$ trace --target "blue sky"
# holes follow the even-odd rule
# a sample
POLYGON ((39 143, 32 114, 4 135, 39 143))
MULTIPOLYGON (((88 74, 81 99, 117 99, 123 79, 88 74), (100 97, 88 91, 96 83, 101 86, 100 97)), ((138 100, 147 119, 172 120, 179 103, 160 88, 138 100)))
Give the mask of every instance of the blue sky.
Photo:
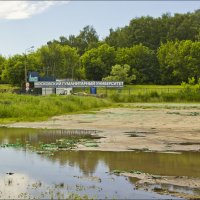
POLYGON ((77 35, 82 28, 87 25, 93 25, 101 39, 109 34, 109 29, 112 28, 122 27, 129 24, 129 22, 132 18, 149 15, 155 17, 161 16, 163 13, 170 12, 170 14, 192 12, 197 9, 200 9, 200 1, 63 1, 0 1, 0 54, 7 56, 19 53, 23 53, 29 46, 35 46, 35 50, 42 45, 45 45, 47 41, 57 39, 61 36, 68 36, 71 34, 77 35))

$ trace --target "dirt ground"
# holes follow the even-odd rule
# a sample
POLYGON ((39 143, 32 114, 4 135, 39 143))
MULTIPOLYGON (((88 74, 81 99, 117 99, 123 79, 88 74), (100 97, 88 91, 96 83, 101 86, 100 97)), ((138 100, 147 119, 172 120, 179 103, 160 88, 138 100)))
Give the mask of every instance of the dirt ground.
POLYGON ((144 104, 123 104, 121 108, 114 108, 104 109, 100 111, 87 114, 78 114, 58 116, 52 118, 47 121, 41 122, 21 122, 7 125, 10 127, 21 127, 42 128, 75 129, 90 129, 99 131, 98 135, 105 137, 100 139, 99 147, 91 147, 79 146, 79 150, 92 150, 115 151, 140 150, 161 151, 200 151, 200 104, 151 104, 148 103, 144 104))

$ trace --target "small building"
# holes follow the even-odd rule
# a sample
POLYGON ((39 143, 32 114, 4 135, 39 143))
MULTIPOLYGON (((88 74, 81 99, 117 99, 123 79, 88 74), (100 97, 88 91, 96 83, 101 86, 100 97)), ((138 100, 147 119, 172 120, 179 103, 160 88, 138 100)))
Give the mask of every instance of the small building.
MULTIPOLYGON (((48 95, 55 94, 55 88, 42 88, 42 95, 48 95)), ((39 77, 39 81, 54 81, 56 80, 52 77, 50 76, 46 76, 44 77, 39 77)))
POLYGON ((42 88, 42 95, 48 95, 55 94, 55 88, 42 88))
POLYGON ((56 94, 59 95, 70 95, 72 92, 72 88, 56 88, 56 94))
MULTIPOLYGON (((56 88, 56 94, 59 95, 70 95, 72 92, 72 88, 68 88, 64 87, 66 88, 56 88)), ((70 79, 56 79, 56 81, 73 81, 70 79)))

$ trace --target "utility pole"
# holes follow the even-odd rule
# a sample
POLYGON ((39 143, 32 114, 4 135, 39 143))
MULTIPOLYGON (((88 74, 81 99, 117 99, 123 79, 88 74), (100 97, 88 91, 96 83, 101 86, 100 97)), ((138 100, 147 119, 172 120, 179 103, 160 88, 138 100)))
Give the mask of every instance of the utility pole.
POLYGON ((33 50, 34 46, 32 46, 26 49, 25 50, 25 54, 24 52, 25 58, 25 64, 24 62, 25 67, 24 71, 25 75, 25 89, 27 93, 26 87, 27 89, 27 82, 28 84, 27 79, 27 52, 29 52, 32 48, 33 50))

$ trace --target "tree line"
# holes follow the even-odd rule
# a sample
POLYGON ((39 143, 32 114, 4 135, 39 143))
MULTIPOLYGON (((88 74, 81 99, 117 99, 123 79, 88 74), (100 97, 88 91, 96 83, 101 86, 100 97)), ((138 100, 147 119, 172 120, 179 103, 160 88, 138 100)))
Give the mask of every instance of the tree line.
POLYGON ((130 21, 129 25, 115 30, 111 29, 109 35, 101 41, 96 31, 92 26, 87 26, 82 29, 78 35, 62 36, 58 39, 47 42, 47 44, 42 46, 35 51, 27 54, 19 54, 6 58, 0 55, 0 83, 7 83, 22 86, 25 81, 25 64, 28 71, 35 71, 39 72, 40 76, 52 76, 58 78, 70 78, 76 80, 122 80, 130 84, 179 84, 189 78, 194 77, 197 81, 200 77, 200 9, 194 12, 183 14, 175 14, 172 16, 168 13, 156 18, 150 16, 135 18, 130 21))

